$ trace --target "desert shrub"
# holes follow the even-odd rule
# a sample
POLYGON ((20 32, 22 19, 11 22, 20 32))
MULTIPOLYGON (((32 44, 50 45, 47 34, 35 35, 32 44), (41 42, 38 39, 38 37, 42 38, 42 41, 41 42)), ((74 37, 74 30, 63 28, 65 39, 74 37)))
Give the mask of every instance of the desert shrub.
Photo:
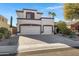
POLYGON ((72 31, 71 30, 67 28, 68 29, 64 29, 63 34, 67 35, 71 35, 72 31))
POLYGON ((0 34, 1 32, 0 36, 2 36, 1 39, 2 37, 6 38, 6 39, 10 37, 10 31, 8 29, 1 27, 0 30, 0 34))
POLYGON ((10 36, 10 33, 11 32, 7 31, 4 36, 7 40, 10 36))
POLYGON ((71 38, 75 37, 76 33, 75 35, 75 32, 71 32, 69 36, 71 38))
POLYGON ((62 21, 59 21, 57 25, 57 26, 59 29, 60 33, 62 33, 64 35, 72 35, 72 33, 71 29, 68 29, 66 23, 62 21))
POLYGON ((4 34, 0 33, 0 41, 2 39, 3 35, 4 34))
POLYGON ((57 24, 57 28, 58 27, 60 32, 63 33, 67 28, 65 22, 61 21, 60 20, 57 24))

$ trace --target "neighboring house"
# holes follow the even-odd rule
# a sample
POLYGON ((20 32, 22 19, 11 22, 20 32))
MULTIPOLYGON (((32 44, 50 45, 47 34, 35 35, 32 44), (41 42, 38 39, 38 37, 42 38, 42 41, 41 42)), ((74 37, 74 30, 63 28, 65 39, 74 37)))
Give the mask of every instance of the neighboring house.
POLYGON ((75 24, 75 23, 79 22, 78 20, 73 20, 71 21, 66 21, 64 22, 68 25, 66 26, 71 29, 71 25, 75 24))
POLYGON ((17 34, 17 28, 14 26, 12 26, 11 29, 12 29, 11 33, 13 34, 17 34))
POLYGON ((34 35, 47 34, 52 34, 53 32, 53 23, 54 25, 53 21, 54 22, 51 16, 46 17, 42 17, 42 15, 43 13, 36 11, 38 10, 30 9, 21 9, 23 10, 18 10, 16 11, 17 15, 17 34, 20 35, 34 35))
POLYGON ((11 28, 10 30, 10 24, 9 26, 8 21, 4 16, 0 15, 0 27, 2 27, 7 28, 10 32, 11 28))
POLYGON ((75 32, 77 32, 75 33, 79 35, 79 22, 76 23, 71 25, 71 29, 75 32))
POLYGON ((67 27, 73 31, 79 34, 79 20, 74 20, 70 21, 66 21, 67 27))

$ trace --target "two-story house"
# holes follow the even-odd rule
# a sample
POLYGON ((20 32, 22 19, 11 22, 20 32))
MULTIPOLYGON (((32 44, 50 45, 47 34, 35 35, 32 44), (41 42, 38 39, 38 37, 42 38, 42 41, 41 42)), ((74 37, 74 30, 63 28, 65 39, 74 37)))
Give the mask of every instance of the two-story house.
POLYGON ((42 17, 43 13, 41 12, 36 11, 38 10, 30 9, 23 9, 21 10, 16 10, 17 16, 17 34, 20 35, 35 35, 48 34, 52 34, 53 32, 53 28, 54 22, 51 16, 46 17, 42 17))

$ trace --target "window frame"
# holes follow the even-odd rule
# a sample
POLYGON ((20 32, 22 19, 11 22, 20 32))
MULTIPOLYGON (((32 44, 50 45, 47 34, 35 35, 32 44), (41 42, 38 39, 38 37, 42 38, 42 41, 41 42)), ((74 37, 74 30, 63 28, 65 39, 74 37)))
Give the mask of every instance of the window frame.
POLYGON ((26 12, 26 19, 30 19, 34 19, 35 15, 33 12, 26 12), (30 17, 28 18, 27 15, 30 14, 30 17))

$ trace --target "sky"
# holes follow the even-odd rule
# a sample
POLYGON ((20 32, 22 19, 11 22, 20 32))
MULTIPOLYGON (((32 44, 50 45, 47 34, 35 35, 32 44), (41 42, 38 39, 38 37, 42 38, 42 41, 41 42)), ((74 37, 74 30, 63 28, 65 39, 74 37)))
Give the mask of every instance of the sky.
POLYGON ((13 19, 13 25, 16 26, 17 21, 16 17, 17 19, 16 10, 25 8, 28 9, 35 9, 44 13, 43 16, 48 16, 48 12, 50 11, 54 11, 56 14, 55 21, 63 20, 64 18, 64 17, 63 5, 65 4, 62 3, 0 3, 0 15, 1 15, 7 18, 8 20, 8 24, 10 22, 10 18, 12 15, 13 19))

